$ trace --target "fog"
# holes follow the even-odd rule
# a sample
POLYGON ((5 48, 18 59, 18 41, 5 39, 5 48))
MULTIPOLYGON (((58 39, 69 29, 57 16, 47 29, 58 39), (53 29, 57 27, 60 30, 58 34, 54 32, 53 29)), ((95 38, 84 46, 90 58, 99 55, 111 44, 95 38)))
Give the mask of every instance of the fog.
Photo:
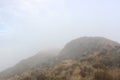
POLYGON ((54 49, 62 49, 66 43, 67 43, 71 40, 79 37, 88 36, 100 36, 104 37, 120 42, 120 31, 119 33, 120 27, 120 1, 118 0, 98 0, 100 1, 94 0, 0 0, 0 71, 4 70, 5 69, 14 65, 21 60, 35 54, 41 50, 54 49))

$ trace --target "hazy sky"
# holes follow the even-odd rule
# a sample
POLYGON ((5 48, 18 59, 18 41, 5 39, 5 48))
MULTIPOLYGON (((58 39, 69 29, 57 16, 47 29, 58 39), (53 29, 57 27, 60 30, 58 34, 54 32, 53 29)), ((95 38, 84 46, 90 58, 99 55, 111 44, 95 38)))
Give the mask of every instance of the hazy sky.
POLYGON ((120 0, 0 0, 0 71, 16 63, 22 59, 32 55, 41 50, 49 49, 54 48, 61 48, 69 41, 75 38, 85 36, 102 36, 120 42, 120 0))

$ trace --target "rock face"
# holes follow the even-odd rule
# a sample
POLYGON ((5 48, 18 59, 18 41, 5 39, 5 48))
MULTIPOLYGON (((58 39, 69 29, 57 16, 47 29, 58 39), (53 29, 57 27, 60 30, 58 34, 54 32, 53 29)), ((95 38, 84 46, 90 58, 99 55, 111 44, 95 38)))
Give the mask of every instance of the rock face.
POLYGON ((79 58, 80 58, 80 56, 92 53, 98 52, 99 53, 105 51, 110 51, 111 49, 120 48, 120 44, 116 42, 110 40, 102 37, 83 37, 81 38, 80 38, 73 40, 67 44, 61 52, 60 57, 65 58, 63 59, 70 58, 76 58, 74 59, 79 58))

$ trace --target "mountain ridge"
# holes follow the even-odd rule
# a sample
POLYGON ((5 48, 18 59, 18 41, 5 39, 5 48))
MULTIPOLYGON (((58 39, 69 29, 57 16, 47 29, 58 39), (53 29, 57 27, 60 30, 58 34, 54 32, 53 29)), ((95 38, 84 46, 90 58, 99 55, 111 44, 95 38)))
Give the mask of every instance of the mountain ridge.
POLYGON ((71 58, 76 55, 76 58, 78 55, 78 57, 82 55, 80 54, 84 55, 82 54, 92 53, 92 51, 95 52, 95 50, 99 52, 100 51, 107 49, 110 49, 108 50, 115 48, 116 47, 120 47, 120 44, 114 41, 107 39, 103 37, 80 37, 82 38, 75 39, 71 41, 67 44, 66 45, 62 51, 61 52, 60 56, 63 57, 68 55, 72 55, 69 57, 71 58))
MULTIPOLYGON (((119 74, 120 76, 119 71, 116 78, 115 75, 110 73, 112 71, 117 72, 114 70, 116 70, 120 71, 120 58, 119 60, 120 54, 120 44, 114 41, 101 37, 83 37, 81 38, 75 39, 66 44, 64 48, 59 52, 54 52, 58 54, 53 56, 47 54, 46 57, 42 57, 40 61, 39 59, 40 59, 40 54, 36 54, 36 55, 32 57, 22 61, 25 64, 19 63, 18 62, 17 66, 14 66, 12 70, 8 73, 8 77, 4 79, 7 80, 7 78, 10 78, 10 79, 11 80, 30 80, 34 78, 36 80, 76 80, 88 80, 89 77, 89 80, 97 80, 99 79, 94 79, 96 74, 100 76, 101 76, 101 74, 97 74, 97 71, 99 71, 102 73, 106 72, 105 73, 106 75, 110 77, 111 78, 106 78, 105 76, 105 80, 118 80, 120 79, 119 74), (22 66, 21 71, 19 67, 19 66, 22 66), (38 64, 33 64, 36 62, 38 64), (20 75, 16 77, 15 75, 20 75), (15 73, 15 69, 16 67, 16 71, 15 73), (11 75, 9 74, 14 73, 11 75), (40 62, 42 61, 43 59, 43 62, 40 62), (25 69, 23 68, 26 67, 25 69), (19 74, 17 73, 20 72, 19 74), (43 79, 41 78, 44 77, 43 79), (47 57, 47 61, 46 59, 47 57), (13 77, 11 78, 9 77, 13 77), (29 77, 29 79, 27 78, 29 77), (29 73, 29 76, 28 75, 29 73), (67 76, 64 76, 65 75, 67 76), (115 79, 112 79, 113 78, 115 79), (119 79, 116 79, 117 78, 119 79)), ((7 72, 4 72, 4 76, 6 73, 7 72)), ((49 50, 48 53, 50 53, 49 50)), ((2 74, 1 72, 0 76, 2 74)), ((52 51, 51 53, 53 53, 52 51)))

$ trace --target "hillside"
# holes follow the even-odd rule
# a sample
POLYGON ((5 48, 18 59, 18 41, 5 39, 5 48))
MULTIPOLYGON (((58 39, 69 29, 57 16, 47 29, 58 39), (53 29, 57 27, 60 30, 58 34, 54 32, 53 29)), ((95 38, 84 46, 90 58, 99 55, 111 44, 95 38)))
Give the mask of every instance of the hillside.
POLYGON ((0 73, 0 78, 5 78, 10 77, 16 75, 18 75, 24 72, 28 71, 32 69, 33 70, 38 68, 39 67, 47 67, 48 63, 53 63, 51 62, 54 57, 59 53, 59 50, 47 50, 49 51, 44 51, 40 52, 35 55, 30 57, 31 58, 25 59, 21 61, 13 67, 9 68, 6 70, 0 73))
POLYGON ((53 55, 55 56, 50 55, 42 56, 38 54, 17 64, 17 65, 12 68, 9 69, 4 72, 3 71, 0 75, 6 75, 6 73, 10 76, 2 80, 120 80, 120 44, 116 42, 105 38, 99 37, 83 37, 81 38, 80 38, 73 40, 66 45, 60 52, 59 55, 53 55), (14 74, 12 73, 15 72, 14 74), (11 74, 13 75, 10 75, 11 74))
POLYGON ((67 44, 61 52, 60 57, 67 59, 65 58, 71 58, 69 59, 74 58, 72 59, 76 58, 74 59, 78 58, 83 55, 94 53, 101 53, 106 51, 110 51, 112 49, 118 48, 119 47, 120 49, 120 44, 118 44, 118 43, 102 37, 83 37, 81 38, 80 38, 73 40, 67 44))

